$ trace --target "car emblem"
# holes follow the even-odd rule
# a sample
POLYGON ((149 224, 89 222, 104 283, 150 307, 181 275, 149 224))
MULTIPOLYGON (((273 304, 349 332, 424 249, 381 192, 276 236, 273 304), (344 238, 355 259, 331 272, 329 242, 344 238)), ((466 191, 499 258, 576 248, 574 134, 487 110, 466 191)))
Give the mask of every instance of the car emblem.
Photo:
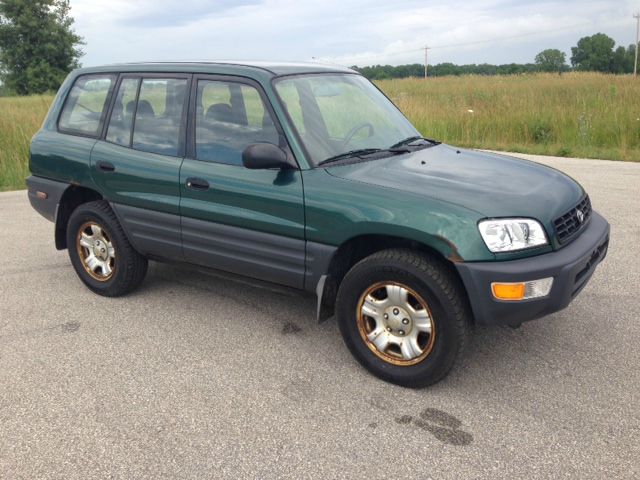
POLYGON ((576 212, 576 216, 579 223, 583 223, 584 222, 584 218, 585 216, 583 212, 579 209, 577 209, 576 212))

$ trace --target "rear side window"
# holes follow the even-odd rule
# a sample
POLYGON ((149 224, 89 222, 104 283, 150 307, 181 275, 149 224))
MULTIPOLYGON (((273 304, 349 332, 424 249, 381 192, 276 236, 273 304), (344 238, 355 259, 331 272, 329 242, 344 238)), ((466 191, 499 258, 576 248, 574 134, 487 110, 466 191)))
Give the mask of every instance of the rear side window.
MULTIPOLYGON (((135 149, 164 155, 177 156, 180 150, 183 112, 185 107, 185 101, 187 89, 187 79, 164 79, 152 78, 142 80, 134 116, 132 146, 135 149)), ((123 107, 128 108, 129 102, 123 107)))
POLYGON ((102 121, 108 98, 115 79, 114 75, 92 75, 79 77, 75 82, 67 98, 59 119, 58 126, 60 131, 94 137, 98 137, 101 129, 102 121))
POLYGON ((115 100, 110 119, 106 137, 107 141, 124 146, 130 146, 131 138, 131 130, 136 104, 136 97, 140 80, 137 78, 124 78, 121 82, 115 100))

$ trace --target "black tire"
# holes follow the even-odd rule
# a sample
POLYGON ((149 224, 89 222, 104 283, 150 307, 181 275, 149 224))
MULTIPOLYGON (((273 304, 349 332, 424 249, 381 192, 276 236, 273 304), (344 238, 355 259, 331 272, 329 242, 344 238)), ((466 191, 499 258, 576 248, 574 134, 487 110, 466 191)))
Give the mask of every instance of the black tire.
POLYGON ((124 295, 134 290, 142 283, 147 271, 148 261, 134 249, 128 240, 115 214, 106 201, 99 200, 82 204, 73 211, 69 219, 66 232, 68 249, 71 262, 79 277, 89 289, 100 295, 108 297, 115 297, 124 295), (109 279, 98 280, 91 276, 86 269, 77 244, 81 228, 88 223, 95 223, 100 227, 111 242, 115 252, 113 272, 109 279))
POLYGON ((412 388, 422 388, 437 382, 445 377, 461 354, 467 342, 471 323, 471 317, 465 291, 459 280, 443 261, 416 251, 401 249, 392 249, 376 253, 360 261, 347 273, 340 286, 336 302, 338 324, 346 345, 358 361, 373 374, 389 382, 412 388), (390 282, 405 285, 418 294, 428 304, 435 333, 427 356, 414 365, 397 365, 383 359, 363 337, 358 326, 358 312, 360 299, 369 288, 379 282, 390 282))

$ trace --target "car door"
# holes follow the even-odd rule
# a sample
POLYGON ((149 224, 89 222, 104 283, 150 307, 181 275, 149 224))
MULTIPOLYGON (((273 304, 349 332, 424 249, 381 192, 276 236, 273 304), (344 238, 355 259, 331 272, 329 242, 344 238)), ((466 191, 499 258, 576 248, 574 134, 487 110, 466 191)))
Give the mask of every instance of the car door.
POLYGON ((301 174, 298 169, 280 170, 276 169, 250 170, 242 166, 242 152, 250 143, 269 142, 280 146, 290 155, 285 139, 262 90, 257 83, 235 77, 215 77, 202 75, 195 78, 192 87, 189 120, 189 149, 180 172, 182 239, 185 259, 190 262, 299 288, 303 287, 305 255, 303 190, 301 174))
POLYGON ((95 182, 111 204, 134 247, 143 254, 169 259, 182 260, 179 208, 180 197, 179 174, 185 150, 186 113, 191 75, 126 74, 120 76, 117 92, 112 103, 109 119, 101 140, 94 147, 91 157, 92 174, 95 182))

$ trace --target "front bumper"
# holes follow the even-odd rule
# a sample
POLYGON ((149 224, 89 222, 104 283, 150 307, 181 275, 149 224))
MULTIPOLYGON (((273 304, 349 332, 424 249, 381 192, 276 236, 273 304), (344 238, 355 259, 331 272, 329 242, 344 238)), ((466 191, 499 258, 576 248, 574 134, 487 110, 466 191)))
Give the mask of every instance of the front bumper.
POLYGON ((477 324, 492 324, 515 325, 553 313, 563 309, 577 296, 591 277, 597 266, 606 256, 608 247, 610 226, 607 221, 594 211, 588 225, 578 237, 564 248, 553 252, 529 258, 502 262, 457 263, 456 266, 466 288, 475 320, 477 324), (553 276, 554 280, 549 296, 519 301, 503 301, 495 299, 491 290, 491 282, 520 282, 540 279, 553 276))

